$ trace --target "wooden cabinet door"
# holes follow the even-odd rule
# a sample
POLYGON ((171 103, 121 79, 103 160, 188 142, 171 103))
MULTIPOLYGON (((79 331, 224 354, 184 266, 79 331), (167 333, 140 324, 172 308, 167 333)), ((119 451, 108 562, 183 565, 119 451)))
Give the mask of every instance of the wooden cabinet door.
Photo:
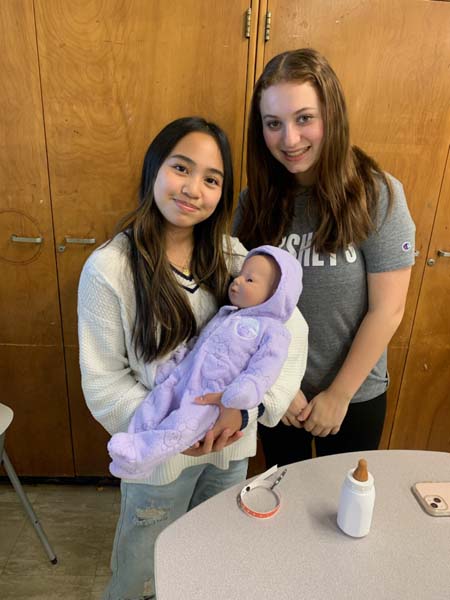
POLYGON ((76 309, 77 284, 81 268, 92 249, 110 236, 117 220, 134 206, 143 156, 150 141, 164 124, 181 116, 199 114, 218 123, 228 132, 234 151, 234 165, 238 182, 240 174, 248 68, 253 74, 252 57, 255 44, 245 37, 245 15, 250 0, 215 2, 208 0, 118 0, 79 2, 36 0, 35 4, 47 141, 63 327, 76 471, 79 476, 107 473, 106 434, 90 415, 82 397, 78 364, 76 309), (66 238, 87 239, 88 243, 68 243, 66 238))
MULTIPOLYGON (((450 55, 450 3, 409 0, 380 0, 369 2, 353 0, 269 0, 261 8, 258 43, 257 76, 271 57, 285 50, 306 47, 316 48, 327 57, 342 82, 348 104, 353 142, 375 157, 383 167, 403 182, 409 206, 417 227, 416 246, 419 253, 412 275, 405 317, 389 348, 389 361, 392 383, 389 393, 388 411, 382 442, 383 448, 388 445, 403 371, 429 245, 450 138, 450 80, 447 60, 450 55), (271 12, 270 39, 264 44, 265 12, 271 12)), ((421 424, 410 423, 411 427, 420 428, 421 424)), ((448 343, 450 336, 448 328, 445 334, 448 343)), ((448 390, 450 381, 447 375, 446 384, 448 390)))
POLYGON ((0 14, 0 251, 0 402, 10 405, 16 415, 7 433, 6 447, 17 472, 22 475, 69 476, 74 475, 57 282, 43 115, 33 8, 33 3, 25 0, 7 0, 2 2, 0 14))
POLYGON ((391 439, 391 448, 409 448, 450 452, 450 150, 432 236, 426 257, 428 262, 425 268, 413 330, 391 439))

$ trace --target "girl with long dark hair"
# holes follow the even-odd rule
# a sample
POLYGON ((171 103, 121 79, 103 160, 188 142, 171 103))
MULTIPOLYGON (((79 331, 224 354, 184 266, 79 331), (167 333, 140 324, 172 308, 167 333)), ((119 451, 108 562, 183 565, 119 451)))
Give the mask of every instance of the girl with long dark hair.
MULTIPOLYGON (((226 232, 232 211, 233 185, 231 154, 227 139, 221 128, 198 117, 188 117, 171 122, 157 135, 149 147, 143 165, 138 208, 124 219, 114 237, 90 256, 83 269, 79 289, 79 341, 83 391, 90 411, 110 434, 126 431, 134 412, 154 386, 157 367, 200 330, 224 302, 230 277, 238 274, 247 250, 226 232)), ((279 421, 295 394, 301 378, 298 367, 299 355, 306 366, 306 327, 297 310, 287 325, 292 337, 288 357, 279 378, 259 408, 244 411, 220 406, 219 418, 200 444, 165 461, 140 480, 121 480, 121 512, 117 526, 111 562, 112 576, 105 594, 107 600, 154 598, 153 563, 154 543, 161 530, 186 511, 213 495, 246 478, 248 457, 256 452, 256 420, 260 415, 269 426, 279 421)))

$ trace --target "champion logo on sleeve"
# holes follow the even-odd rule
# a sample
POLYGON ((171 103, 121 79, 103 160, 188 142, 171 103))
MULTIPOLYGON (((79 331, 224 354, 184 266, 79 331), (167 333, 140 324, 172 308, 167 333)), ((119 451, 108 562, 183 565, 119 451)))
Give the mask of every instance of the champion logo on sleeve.
POLYGON ((404 241, 402 245, 402 249, 404 252, 408 252, 412 247, 412 243, 408 241, 404 241))

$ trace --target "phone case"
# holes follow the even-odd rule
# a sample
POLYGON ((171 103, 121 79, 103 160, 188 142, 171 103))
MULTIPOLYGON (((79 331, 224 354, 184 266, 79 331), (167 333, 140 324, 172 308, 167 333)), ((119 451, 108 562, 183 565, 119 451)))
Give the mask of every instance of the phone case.
POLYGON ((433 516, 450 516, 450 481, 448 482, 419 482, 413 485, 412 490, 424 510, 429 514, 433 516))

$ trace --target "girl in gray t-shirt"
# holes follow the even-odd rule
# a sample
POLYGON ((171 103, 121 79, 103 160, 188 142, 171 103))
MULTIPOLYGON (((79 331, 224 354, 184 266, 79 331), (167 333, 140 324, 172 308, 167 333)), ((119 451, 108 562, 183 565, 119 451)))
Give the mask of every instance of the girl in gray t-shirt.
POLYGON ((235 232, 248 249, 263 243, 278 244, 299 259, 302 265, 304 290, 298 306, 309 325, 309 351, 307 368, 300 391, 279 425, 274 428, 261 427, 261 437, 268 464, 284 464, 311 457, 311 442, 314 435, 317 455, 378 448, 384 422, 387 384, 386 348, 402 319, 414 256, 415 227, 408 210, 401 183, 381 170, 375 161, 358 148, 350 145, 347 111, 339 80, 325 58, 313 49, 300 49, 276 55, 266 66, 254 89, 248 132, 247 169, 248 189, 242 193, 235 221, 235 232), (309 403, 301 410, 300 398, 304 395, 309 403))

